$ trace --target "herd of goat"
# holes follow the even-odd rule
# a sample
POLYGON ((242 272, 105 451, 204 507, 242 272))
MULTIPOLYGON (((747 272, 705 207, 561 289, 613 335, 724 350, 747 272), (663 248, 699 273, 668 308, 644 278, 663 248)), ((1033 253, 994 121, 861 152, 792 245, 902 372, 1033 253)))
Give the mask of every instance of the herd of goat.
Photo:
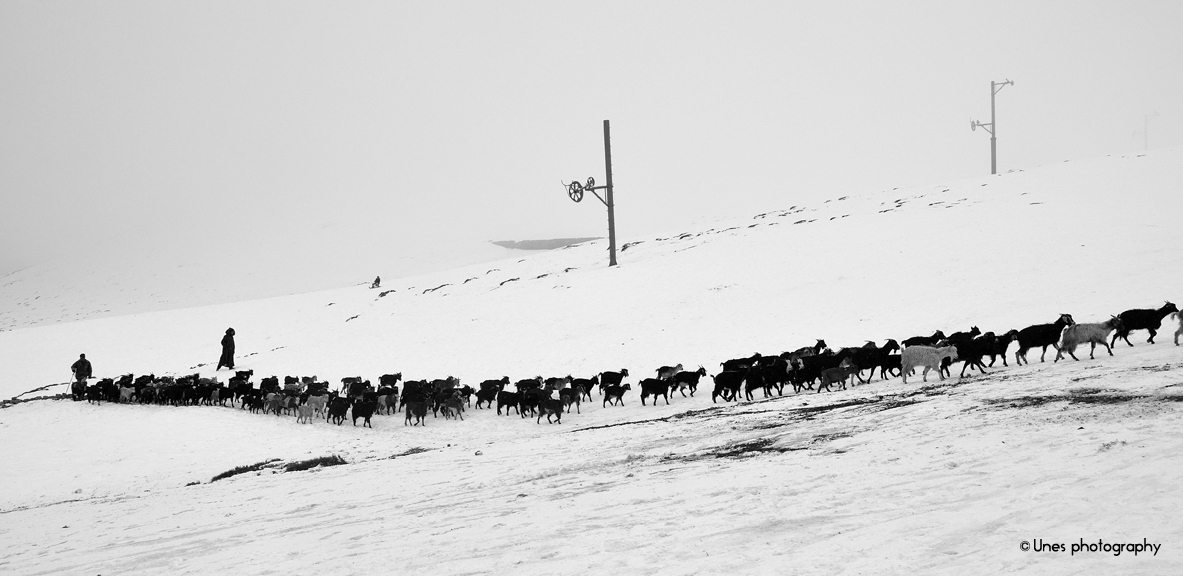
MULTIPOLYGON (((282 387, 277 376, 262 378, 257 387, 251 380, 254 371, 239 371, 225 384, 196 374, 175 378, 150 375, 100 379, 93 385, 74 384, 70 392, 75 401, 141 402, 145 404, 237 406, 252 412, 296 415, 298 423, 309 423, 317 416, 340 426, 350 416, 355 426, 360 418, 367 427, 374 415, 405 411, 404 425, 424 425, 428 410, 438 417, 463 419, 464 411, 475 403, 476 408, 495 408, 498 415, 511 413, 559 424, 564 412, 576 411, 597 392, 602 396, 602 406, 623 405, 624 394, 633 387, 623 381, 630 373, 626 369, 602 372, 590 378, 531 378, 517 381, 509 391, 509 377, 484 381, 476 388, 461 384, 457 378, 403 381, 401 373, 382 375, 377 387, 359 377, 343 378, 340 390, 329 390, 329 384, 312 377, 285 377, 282 387)), ((1055 322, 1009 331, 1001 336, 972 327, 969 331, 909 338, 899 342, 890 339, 881 347, 870 341, 863 346, 830 350, 823 340, 791 352, 734 359, 723 362, 713 381, 712 402, 753 400, 755 393, 783 395, 789 385, 795 394, 804 390, 831 391, 836 384, 846 389, 848 381, 870 382, 878 371, 881 379, 899 376, 905 381, 918 368, 925 382, 931 370, 944 379, 955 361, 963 362, 961 377, 971 368, 984 373, 999 357, 1007 365, 1006 352, 1012 343, 1016 344, 1015 364, 1027 363, 1027 352, 1041 348, 1041 362, 1045 361, 1049 345, 1057 351, 1053 363, 1067 355, 1076 360, 1076 347, 1089 343, 1091 359, 1097 345, 1104 345, 1110 356, 1118 338, 1133 346, 1128 337, 1133 330, 1148 330, 1151 344, 1168 313, 1181 322, 1174 339, 1176 347, 1183 332, 1183 317, 1173 303, 1167 302, 1159 309, 1130 309, 1101 323, 1077 324, 1070 314, 1061 314, 1055 322)), ((707 369, 686 370, 680 365, 659 367, 654 377, 639 381, 641 404, 661 398, 668 404, 671 393, 693 396, 707 369)))

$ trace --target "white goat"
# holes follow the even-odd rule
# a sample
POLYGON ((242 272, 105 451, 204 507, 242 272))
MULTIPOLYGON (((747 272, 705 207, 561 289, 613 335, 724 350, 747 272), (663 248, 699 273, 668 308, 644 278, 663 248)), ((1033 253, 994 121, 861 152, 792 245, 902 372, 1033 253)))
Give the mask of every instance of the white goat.
POLYGON ((1100 323, 1077 324, 1066 327, 1062 333, 1058 351, 1054 361, 1058 361, 1066 353, 1074 359, 1078 360, 1074 354, 1076 347, 1084 343, 1090 343, 1090 359, 1094 359, 1093 353, 1097 344, 1104 345, 1110 356, 1113 356, 1111 347, 1107 339, 1109 334, 1115 330, 1120 331, 1123 326, 1122 321, 1117 316, 1112 316, 1110 320, 1100 323))
POLYGON ((948 346, 937 348, 925 346, 911 346, 904 349, 901 353, 901 372, 905 385, 907 381, 907 377, 916 367, 923 367, 922 377, 923 381, 927 382, 927 373, 931 370, 936 370, 941 380, 945 380, 940 368, 942 360, 946 358, 955 362, 958 358, 955 346, 948 346))
POLYGON ((1171 314, 1171 317, 1179 320, 1179 326, 1174 335, 1174 342, 1177 347, 1179 344, 1179 339, 1180 335, 1183 335, 1183 315, 1177 312, 1171 314))
POLYGON ((305 405, 311 407, 316 415, 320 415, 324 413, 329 396, 326 394, 323 395, 315 396, 309 396, 306 401, 305 405))

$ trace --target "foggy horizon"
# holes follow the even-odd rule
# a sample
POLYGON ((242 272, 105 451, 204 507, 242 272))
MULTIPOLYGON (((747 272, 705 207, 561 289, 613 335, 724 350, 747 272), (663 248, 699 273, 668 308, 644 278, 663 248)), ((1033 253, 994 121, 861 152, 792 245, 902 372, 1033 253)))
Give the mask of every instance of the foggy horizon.
POLYGON ((153 3, 83 4, 56 2, 0 3, 0 199, 0 275, 69 253, 103 255, 102 244, 150 243, 163 253, 215 249, 250 253, 252 245, 315 229, 350 230, 359 245, 402 253, 437 243, 606 236, 604 208, 592 197, 573 205, 559 182, 604 178, 602 122, 610 119, 619 237, 812 202, 834 195, 989 174, 989 134, 969 129, 970 120, 990 122, 990 81, 1014 80, 997 94, 999 173, 1061 161, 1183 145, 1183 5, 1171 2, 1002 3, 981 7, 935 3, 824 3, 818 4, 604 3, 588 6, 545 3, 153 3))

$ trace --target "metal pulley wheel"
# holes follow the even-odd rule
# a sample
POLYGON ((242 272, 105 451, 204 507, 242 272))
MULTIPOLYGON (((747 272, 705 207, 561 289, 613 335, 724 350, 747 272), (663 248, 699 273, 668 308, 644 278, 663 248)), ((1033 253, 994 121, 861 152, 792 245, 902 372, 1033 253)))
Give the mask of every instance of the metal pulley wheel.
POLYGON ((573 201, 578 203, 583 199, 584 189, 582 185, 577 181, 573 181, 568 186, 568 195, 573 201))

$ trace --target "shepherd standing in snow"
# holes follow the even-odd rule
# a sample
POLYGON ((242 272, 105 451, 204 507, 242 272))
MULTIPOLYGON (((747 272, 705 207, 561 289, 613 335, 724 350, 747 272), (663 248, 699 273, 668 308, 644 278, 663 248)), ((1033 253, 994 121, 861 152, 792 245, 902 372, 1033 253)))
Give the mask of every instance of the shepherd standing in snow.
POLYGON ((380 285, 380 280, 381 282, 380 276, 377 276, 373 282, 371 286, 372 290, 374 288, 378 288, 380 285))
POLYGON ((86 359, 85 354, 80 354, 79 360, 72 364, 71 369, 75 379, 75 382, 85 385, 86 379, 92 377, 93 371, 91 363, 86 359))
POLYGON ((79 358, 71 367, 74 378, 74 382, 71 387, 71 392, 72 398, 76 401, 82 400, 85 394, 86 384, 87 378, 91 377, 93 371, 90 362, 85 358, 85 354, 80 354, 79 358))
POLYGON ((221 357, 218 364, 217 370, 224 366, 231 370, 235 369, 233 357, 235 349, 234 337, 235 333, 234 328, 228 328, 224 336, 221 341, 222 349, 221 357))

